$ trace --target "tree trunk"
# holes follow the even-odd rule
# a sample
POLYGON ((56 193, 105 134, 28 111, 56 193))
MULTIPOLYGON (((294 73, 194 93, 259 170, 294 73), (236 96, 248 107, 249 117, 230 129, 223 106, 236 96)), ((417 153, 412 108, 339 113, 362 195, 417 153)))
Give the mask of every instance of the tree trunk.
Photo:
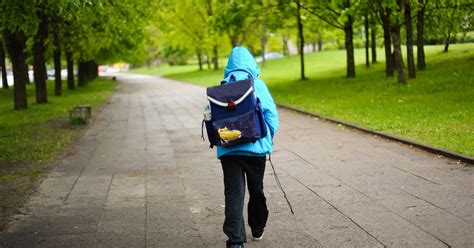
POLYGON ((78 65, 78 86, 82 86, 87 84, 90 81, 98 77, 98 66, 95 61, 91 61, 79 62, 78 65))
POLYGON ((289 49, 288 42, 289 38, 284 35, 282 35, 282 43, 283 47, 282 48, 284 57, 289 56, 289 49))
POLYGON ((297 7, 297 20, 298 32, 299 48, 300 59, 301 69, 301 80, 306 80, 304 65, 304 46, 305 42, 304 41, 303 26, 301 16, 301 5, 299 1, 298 0, 297 7))
POLYGON ((376 37, 376 26, 375 21, 372 25, 371 30, 371 45, 372 59, 372 63, 377 63, 377 53, 376 48, 377 50, 376 37))
POLYGON ((5 57, 5 52, 3 42, 1 38, 0 41, 0 66, 2 70, 2 88, 5 89, 9 89, 8 81, 7 76, 6 66, 5 57))
POLYGON ((12 33, 12 32, 8 30, 4 30, 3 35, 12 65, 13 69, 14 83, 13 89, 14 93, 14 110, 27 109, 28 107, 27 101, 26 86, 28 76, 28 72, 26 62, 26 56, 24 50, 26 47, 26 41, 27 39, 25 35, 22 31, 18 30, 12 33))
POLYGON ((54 59, 55 75, 55 96, 61 96, 62 92, 62 87, 61 66, 61 52, 59 34, 59 30, 57 25, 56 28, 54 32, 54 46, 55 44, 53 55, 54 59))
POLYGON ((74 66, 72 54, 70 51, 66 51, 67 69, 67 82, 68 88, 69 90, 73 90, 75 88, 74 75, 74 66))
MULTIPOLYGON (((25 59, 25 62, 25 63, 20 66, 23 66, 22 72, 23 71, 27 72, 25 73, 20 75, 26 83, 27 84, 31 84, 29 74, 30 76, 29 71, 29 67, 27 63, 26 64, 26 59, 25 59)), ((27 55, 25 52, 25 57, 27 59, 27 55)))
POLYGON ((318 51, 322 51, 323 49, 323 40, 320 36, 318 39, 318 51))
POLYGON ((426 6, 425 0, 418 0, 419 5, 420 5, 419 9, 417 13, 417 67, 419 70, 423 70, 426 66, 425 62, 424 43, 424 18, 426 6))
POLYGON ((203 65, 202 56, 201 52, 197 49, 196 53, 197 59, 198 57, 199 70, 202 71, 203 69, 203 65))
POLYGON ((218 70, 219 69, 218 52, 218 46, 216 43, 213 48, 213 56, 212 60, 214 65, 214 70, 218 70))
POLYGON ((404 2, 404 13, 406 29, 406 34, 407 56, 407 61, 409 78, 416 78, 416 72, 414 60, 413 43, 413 29, 411 15, 411 11, 410 0, 403 0, 404 2))
POLYGON ((206 55, 206 63, 209 71, 211 68, 211 64, 209 52, 207 50, 206 55))
POLYGON ((386 76, 390 77, 394 75, 394 69, 393 58, 391 50, 391 49, 392 44, 391 39, 390 14, 391 10, 387 8, 386 8, 385 12, 387 12, 385 14, 381 14, 384 38, 385 57, 386 63, 386 76))
POLYGON ((228 35, 230 36, 231 44, 233 48, 239 45, 238 42, 238 35, 228 35))
POLYGON ((46 85, 47 75, 45 60, 44 55, 46 49, 45 44, 48 34, 48 21, 47 17, 41 7, 37 11, 37 15, 40 20, 38 27, 37 33, 34 37, 33 46, 34 77, 36 97, 36 103, 40 104, 48 102, 47 95, 47 89, 46 85))
POLYGON ((88 81, 88 77, 87 62, 78 62, 78 86, 82 86, 86 85, 88 81))
POLYGON ((263 18, 262 21, 261 40, 260 38, 261 43, 261 47, 262 59, 261 66, 262 68, 265 67, 266 60, 265 55, 266 51, 267 35, 265 19, 265 17, 261 17, 263 18))
POLYGON ((255 50, 252 44, 251 46, 250 43, 247 47, 247 48, 252 55, 253 56, 255 56, 255 50))
POLYGON ((347 73, 346 75, 348 78, 355 77, 356 73, 355 69, 354 50, 353 41, 353 37, 352 20, 347 22, 346 23, 344 27, 345 37, 346 58, 347 73))
MULTIPOLYGON (((347 69, 347 75, 345 75, 349 78, 355 77, 356 73, 355 68, 354 51, 353 38, 353 21, 352 16, 349 15, 347 20, 344 24, 345 41, 347 69)), ((350 8, 350 0, 345 0, 344 5, 345 8, 350 8)))
POLYGON ((449 30, 448 33, 445 43, 444 52, 448 52, 449 47, 450 43, 451 35, 451 30, 449 30))
POLYGON ((88 81, 94 80, 94 79, 98 78, 99 74, 98 73, 98 67, 97 63, 93 60, 87 62, 88 76, 89 76, 88 81))
MULTIPOLYGON (((216 44, 214 44, 213 49, 213 55, 212 60, 214 68, 214 70, 218 70, 219 69, 218 56, 218 45, 216 44)), ((207 13, 209 17, 212 17, 213 13, 212 5, 212 0, 207 0, 207 13)))
POLYGON ((394 50, 394 53, 395 67, 397 71, 397 75, 398 83, 402 84, 406 84, 406 79, 404 74, 403 61, 401 49, 400 34, 400 25, 396 24, 391 27, 394 50))
POLYGON ((369 48, 370 50, 369 32, 369 23, 368 14, 366 14, 364 18, 365 36, 365 47, 366 63, 366 67, 369 67, 370 65, 369 48))

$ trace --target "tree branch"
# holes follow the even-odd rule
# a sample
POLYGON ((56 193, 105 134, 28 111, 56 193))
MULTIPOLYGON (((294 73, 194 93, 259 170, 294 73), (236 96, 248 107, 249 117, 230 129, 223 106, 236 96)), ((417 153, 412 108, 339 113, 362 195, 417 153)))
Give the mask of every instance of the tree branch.
POLYGON ((317 13, 316 10, 317 8, 312 9, 304 6, 303 5, 300 7, 307 11, 311 14, 317 17, 331 26, 340 29, 344 29, 344 25, 342 24, 338 21, 337 20, 333 21, 332 21, 328 19, 322 15, 317 13))

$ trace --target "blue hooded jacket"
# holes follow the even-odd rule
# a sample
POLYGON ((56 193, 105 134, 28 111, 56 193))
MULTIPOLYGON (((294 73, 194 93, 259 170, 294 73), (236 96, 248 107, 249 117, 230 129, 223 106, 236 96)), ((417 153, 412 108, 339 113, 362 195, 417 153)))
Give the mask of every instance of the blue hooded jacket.
POLYGON ((225 155, 259 156, 264 156, 272 152, 273 145, 272 140, 278 128, 278 115, 275 103, 267 87, 263 81, 259 79, 260 70, 255 60, 248 50, 244 47, 240 46, 233 48, 224 72, 224 80, 220 83, 223 84, 231 82, 231 77, 237 81, 247 79, 250 74, 254 81, 254 89, 256 96, 261 100, 261 106, 264 116, 267 128, 267 134, 264 138, 260 139, 255 142, 246 143, 241 145, 230 147, 217 146, 217 157, 220 158, 225 155))

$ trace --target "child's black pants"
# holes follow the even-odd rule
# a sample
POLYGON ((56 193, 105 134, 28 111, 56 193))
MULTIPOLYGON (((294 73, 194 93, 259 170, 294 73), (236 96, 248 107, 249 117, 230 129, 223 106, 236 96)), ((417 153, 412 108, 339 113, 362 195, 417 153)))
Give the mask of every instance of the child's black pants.
POLYGON ((248 215, 248 223, 251 228, 253 234, 260 234, 263 230, 267 222, 268 214, 263 188, 263 180, 265 169, 266 156, 259 157, 251 156, 238 156, 230 155, 221 157, 221 162, 224 176, 225 196, 225 219, 223 227, 223 231, 228 237, 227 244, 241 244, 246 241, 245 225, 243 215, 245 188, 245 182, 246 178, 249 192, 248 215))

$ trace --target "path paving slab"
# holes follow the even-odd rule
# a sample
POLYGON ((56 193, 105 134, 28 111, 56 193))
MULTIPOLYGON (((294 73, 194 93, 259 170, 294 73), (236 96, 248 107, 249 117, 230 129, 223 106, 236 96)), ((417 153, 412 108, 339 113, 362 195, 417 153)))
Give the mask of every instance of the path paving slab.
MULTIPOLYGON (((222 231, 224 216, 224 202, 222 168, 213 151, 201 138, 202 107, 206 102, 204 88, 157 77, 126 74, 120 74, 116 92, 90 126, 81 141, 77 153, 66 158, 43 179, 36 193, 0 234, 0 247, 224 247, 226 238, 222 231)), ((406 146, 286 110, 279 109, 281 127, 275 139, 275 148, 272 159, 279 177, 295 210, 295 216, 291 215, 268 162, 264 182, 270 214, 264 240, 256 242, 251 240, 249 227, 247 247, 474 247, 474 169, 406 146)))

